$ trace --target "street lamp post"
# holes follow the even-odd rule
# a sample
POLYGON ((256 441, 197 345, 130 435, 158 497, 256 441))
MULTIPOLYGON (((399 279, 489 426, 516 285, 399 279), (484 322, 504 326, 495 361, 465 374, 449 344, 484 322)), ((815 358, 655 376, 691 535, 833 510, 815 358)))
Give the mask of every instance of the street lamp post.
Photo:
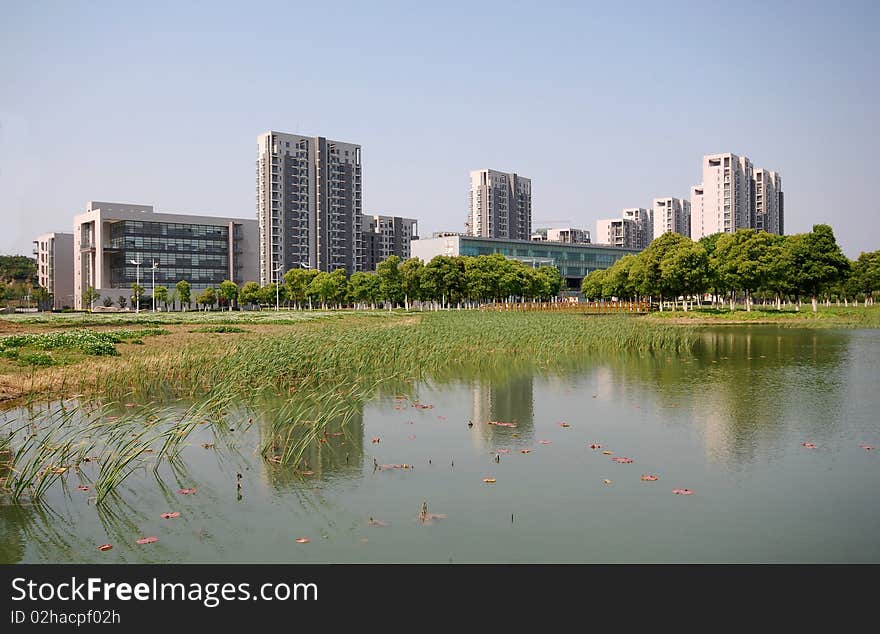
POLYGON ((133 260, 128 260, 130 264, 136 265, 136 289, 135 293, 136 303, 136 313, 139 313, 140 287, 139 267, 143 262, 132 259, 133 260))
POLYGON ((158 261, 153 260, 151 268, 152 270, 152 312, 156 313, 156 307, 155 284, 155 272, 159 265, 158 261))
MULTIPOLYGON (((310 269, 310 268, 309 264, 305 264, 301 262, 300 261, 299 266, 302 268, 306 269, 310 269)), ((308 298, 309 302, 309 309, 311 312, 312 308, 312 301, 311 296, 310 294, 308 298)))
POLYGON ((276 311, 280 310, 279 309, 279 285, 280 287, 279 278, 279 274, 283 268, 283 264, 281 264, 276 268, 274 270, 275 274, 276 296, 276 311))

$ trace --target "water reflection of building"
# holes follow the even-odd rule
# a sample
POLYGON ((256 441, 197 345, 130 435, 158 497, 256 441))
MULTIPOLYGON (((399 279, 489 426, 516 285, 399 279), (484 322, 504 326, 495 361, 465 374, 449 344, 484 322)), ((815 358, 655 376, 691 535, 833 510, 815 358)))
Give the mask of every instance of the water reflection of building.
POLYGON ((531 437, 534 423, 534 377, 530 372, 511 376, 501 376, 484 379, 476 379, 471 387, 472 413, 471 419, 480 432, 472 436, 477 446, 489 446, 501 437, 506 438, 516 434, 521 437, 531 437), (516 428, 488 425, 489 421, 507 422, 516 424, 516 428))

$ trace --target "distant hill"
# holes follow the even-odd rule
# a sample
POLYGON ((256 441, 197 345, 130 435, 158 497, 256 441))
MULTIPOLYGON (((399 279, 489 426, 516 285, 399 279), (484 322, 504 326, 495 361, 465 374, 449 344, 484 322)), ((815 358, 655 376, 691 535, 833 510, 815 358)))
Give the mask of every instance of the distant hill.
POLYGON ((0 284, 27 283, 35 286, 37 283, 37 270, 35 258, 19 255, 0 255, 0 284))

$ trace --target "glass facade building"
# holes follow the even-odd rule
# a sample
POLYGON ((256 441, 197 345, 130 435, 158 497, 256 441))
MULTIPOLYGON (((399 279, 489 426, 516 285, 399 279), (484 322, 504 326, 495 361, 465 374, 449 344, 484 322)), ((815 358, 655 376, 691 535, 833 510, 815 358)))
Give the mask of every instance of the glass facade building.
POLYGON ((608 268, 624 255, 637 253, 641 250, 592 244, 557 243, 544 241, 512 240, 455 235, 421 239, 412 242, 412 254, 426 262, 437 255, 464 256, 490 255, 497 253, 533 266, 551 265, 557 267, 564 278, 569 288, 579 288, 582 279, 591 272, 595 270, 608 268))
POLYGON ((119 289, 129 289, 139 278, 141 285, 148 289, 152 286, 154 273, 156 286, 164 286, 172 291, 179 281, 184 280, 190 284, 193 296, 207 287, 215 287, 228 278, 238 284, 259 278, 258 260, 259 236, 257 220, 200 215, 156 213, 150 205, 89 201, 86 212, 74 217, 73 256, 74 272, 73 276, 75 308, 83 308, 82 295, 91 286, 101 298, 115 300, 120 296, 119 289))
POLYGON ((133 260, 141 262, 140 283, 152 275, 150 268, 153 262, 157 261, 156 284, 173 286, 178 280, 186 280, 195 285, 215 285, 229 278, 229 255, 230 245, 228 225, 191 224, 128 220, 123 220, 110 224, 109 252, 111 285, 115 287, 129 286, 136 281, 137 267, 129 263, 133 260))

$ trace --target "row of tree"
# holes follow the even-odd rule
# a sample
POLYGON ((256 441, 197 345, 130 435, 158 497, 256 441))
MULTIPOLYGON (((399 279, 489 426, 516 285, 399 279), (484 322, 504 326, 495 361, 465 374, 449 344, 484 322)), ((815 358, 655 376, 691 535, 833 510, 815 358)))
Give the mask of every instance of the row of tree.
MULTIPOLYGON (((391 256, 379 264, 376 272, 356 272, 349 277, 340 269, 329 272, 298 268, 285 272, 282 284, 261 286, 257 282, 249 281, 240 286, 227 279, 216 288, 209 287, 194 297, 189 283, 182 279, 172 291, 162 285, 155 288, 156 306, 188 309, 194 300, 197 306, 210 309, 217 305, 231 309, 237 305, 290 306, 353 307, 402 306, 408 307, 416 303, 436 303, 442 306, 505 300, 548 300, 559 295, 563 280, 556 268, 547 266, 532 268, 516 260, 510 260, 499 254, 482 256, 437 256, 426 264, 416 257, 402 261, 398 256, 391 256)), ((146 297, 143 286, 133 285, 131 296, 118 296, 117 303, 121 308, 139 301, 142 307, 151 305, 152 298, 146 297)), ((90 306, 99 299, 96 290, 90 288, 83 294, 84 305, 90 306)), ((113 298, 103 298, 105 306, 113 305, 113 298)))
POLYGON ((680 298, 686 311, 689 299, 700 299, 711 293, 713 303, 728 300, 732 309, 740 298, 750 310, 755 298, 772 299, 780 309, 783 300, 797 302, 810 297, 815 312, 819 300, 835 298, 845 301, 862 299, 872 304, 874 291, 880 290, 880 252, 864 253, 854 262, 849 261, 838 246, 830 225, 818 224, 809 233, 781 236, 742 228, 738 232, 709 235, 696 242, 678 234, 667 233, 657 238, 643 252, 620 259, 609 269, 594 271, 583 279, 582 292, 588 299, 658 299, 662 310, 664 301, 672 301, 675 306, 680 298))

